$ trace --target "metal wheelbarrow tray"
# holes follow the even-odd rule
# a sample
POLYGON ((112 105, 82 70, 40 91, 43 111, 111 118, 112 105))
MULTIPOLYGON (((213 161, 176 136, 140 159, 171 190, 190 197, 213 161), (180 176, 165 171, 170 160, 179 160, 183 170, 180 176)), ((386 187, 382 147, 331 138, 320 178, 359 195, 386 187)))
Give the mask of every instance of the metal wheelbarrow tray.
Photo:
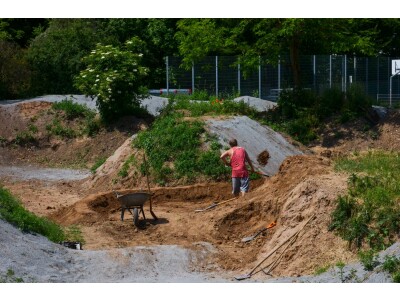
POLYGON ((150 212, 156 221, 158 219, 153 212, 152 209, 151 193, 141 192, 130 193, 123 195, 121 195, 115 192, 117 198, 121 205, 121 220, 124 221, 124 214, 127 209, 133 216, 133 223, 137 228, 139 224, 139 213, 141 212, 145 221, 146 219, 143 208, 144 205, 149 199, 150 203, 150 212))

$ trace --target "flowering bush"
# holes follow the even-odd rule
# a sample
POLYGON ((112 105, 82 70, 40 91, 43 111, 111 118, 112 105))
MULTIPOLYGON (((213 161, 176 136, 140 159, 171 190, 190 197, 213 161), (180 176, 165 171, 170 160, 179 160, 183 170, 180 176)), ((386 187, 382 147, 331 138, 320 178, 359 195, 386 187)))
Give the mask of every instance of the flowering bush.
POLYGON ((142 54, 131 51, 138 48, 133 44, 138 40, 135 38, 126 42, 123 49, 109 45, 105 45, 98 44, 95 50, 92 50, 90 54, 82 60, 87 66, 75 79, 75 86, 86 95, 97 99, 97 105, 102 119, 108 121, 123 115, 133 114, 138 111, 142 99, 147 96, 147 90, 144 86, 144 80, 148 70, 144 67, 140 66, 142 54))

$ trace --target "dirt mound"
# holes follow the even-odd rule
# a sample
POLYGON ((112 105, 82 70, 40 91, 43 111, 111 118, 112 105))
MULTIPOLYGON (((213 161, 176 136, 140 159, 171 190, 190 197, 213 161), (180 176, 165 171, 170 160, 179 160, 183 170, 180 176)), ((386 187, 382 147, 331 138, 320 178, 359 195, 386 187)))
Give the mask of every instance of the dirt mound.
POLYGON ((286 159, 282 165, 278 174, 265 182, 253 195, 248 204, 228 213, 219 220, 217 238, 222 238, 227 235, 233 238, 241 249, 230 253, 230 257, 220 257, 219 263, 233 269, 241 265, 248 263, 246 272, 270 254, 274 254, 261 265, 265 267, 281 257, 279 263, 271 274, 275 276, 294 276, 313 273, 317 268, 340 261, 348 261, 355 258, 354 254, 347 250, 347 244, 328 230, 330 215, 335 206, 335 201, 338 195, 346 192, 346 177, 333 173, 329 160, 320 157, 310 156, 296 156, 286 159), (301 228, 307 220, 315 215, 315 217, 300 233, 296 241, 282 254, 283 247, 275 253, 270 252, 284 242, 301 228), (242 236, 250 236, 274 221, 278 221, 276 227, 266 230, 262 237, 243 245, 239 242, 242 236))
POLYGON ((266 150, 262 151, 257 157, 257 161, 260 165, 264 166, 268 163, 270 156, 269 152, 266 150))
MULTIPOLYGON (((137 118, 132 116, 123 118, 116 123, 101 129, 99 133, 92 137, 89 137, 85 135, 74 138, 64 138, 50 133, 47 126, 57 120, 61 120, 63 113, 52 110, 52 103, 42 101, 38 102, 22 102, 15 105, 0 105, 0 164, 32 164, 49 167, 60 167, 91 168, 98 160, 107 158, 129 137, 146 127, 149 121, 137 118), (18 139, 32 137, 28 142, 18 143, 18 139)), ((67 120, 62 124, 63 128, 71 129, 80 133, 84 120, 80 118, 72 120, 67 120)))
MULTIPOLYGON (((238 272, 249 271, 273 249, 299 230, 312 215, 316 216, 299 235, 297 239, 284 253, 277 251, 265 264, 266 266, 282 254, 280 262, 272 272, 273 276, 293 276, 312 273, 318 268, 341 261, 349 261, 355 258, 354 254, 347 250, 347 244, 328 230, 330 215, 335 206, 335 198, 346 191, 346 177, 333 173, 329 159, 313 156, 296 156, 285 159, 277 175, 270 178, 252 182, 252 190, 245 197, 233 200, 204 212, 194 212, 199 208, 205 208, 214 203, 230 199, 231 186, 229 182, 222 183, 202 184, 184 187, 152 188, 153 210, 159 221, 154 220, 149 213, 148 204, 145 204, 146 221, 141 217, 141 229, 133 227, 132 216, 126 212, 124 221, 121 221, 118 201, 112 192, 93 194, 68 207, 63 208, 50 214, 50 218, 63 225, 76 225, 80 226, 87 240, 86 249, 98 249, 144 245, 156 245, 175 244, 190 248, 195 243, 206 241, 217 246, 219 252, 211 259, 227 270, 238 272), (242 238, 252 235, 275 220, 278 224, 248 243, 241 242, 242 238)), ((138 192, 137 190, 119 190, 120 194, 138 192)))
POLYGON ((400 111, 392 109, 387 111, 386 115, 381 118, 377 124, 372 124, 367 120, 363 118, 357 119, 343 124, 327 120, 326 125, 318 134, 320 138, 309 145, 316 153, 321 153, 327 149, 331 150, 333 156, 345 155, 352 152, 357 151, 361 152, 371 149, 378 149, 390 151, 400 151, 400 111))

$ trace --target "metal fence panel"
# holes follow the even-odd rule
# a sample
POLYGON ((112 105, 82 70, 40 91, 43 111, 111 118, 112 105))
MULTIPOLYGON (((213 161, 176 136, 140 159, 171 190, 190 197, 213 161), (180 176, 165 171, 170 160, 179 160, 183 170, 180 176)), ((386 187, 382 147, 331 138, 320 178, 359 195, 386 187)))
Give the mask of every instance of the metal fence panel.
MULTIPOLYGON (((260 65, 251 72, 242 72, 237 57, 230 56, 206 57, 201 61, 194 64, 192 68, 186 69, 182 67, 182 60, 178 57, 167 57, 167 78, 166 87, 171 90, 178 89, 195 89, 205 90, 211 95, 224 98, 229 95, 247 95, 275 101, 282 89, 293 88, 294 85, 290 59, 289 55, 282 55, 278 64, 273 65, 264 63, 264 57, 260 57, 260 65)), ((379 99, 380 95, 387 96, 390 92, 391 61, 398 58, 382 57, 358 57, 342 55, 305 55, 300 57, 299 61, 301 81, 302 86, 321 94, 324 90, 335 87, 343 91, 347 90, 351 84, 358 84, 364 89, 366 93, 375 99, 379 99)), ((392 80, 392 93, 396 99, 400 94, 400 76, 394 76, 392 80)))

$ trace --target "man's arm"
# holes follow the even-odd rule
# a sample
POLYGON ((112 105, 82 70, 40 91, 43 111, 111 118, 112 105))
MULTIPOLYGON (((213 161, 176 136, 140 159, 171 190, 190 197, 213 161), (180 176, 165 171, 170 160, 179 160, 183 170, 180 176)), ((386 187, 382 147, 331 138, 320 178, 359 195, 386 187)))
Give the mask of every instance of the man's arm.
POLYGON ((221 154, 220 158, 224 163, 225 165, 230 166, 229 162, 227 161, 227 157, 228 157, 232 156, 230 154, 230 150, 229 150, 225 151, 225 152, 221 154))
POLYGON ((253 166, 252 162, 249 157, 247 153, 247 151, 245 151, 245 157, 247 161, 251 168, 251 172, 253 172, 254 174, 255 170, 253 166))

